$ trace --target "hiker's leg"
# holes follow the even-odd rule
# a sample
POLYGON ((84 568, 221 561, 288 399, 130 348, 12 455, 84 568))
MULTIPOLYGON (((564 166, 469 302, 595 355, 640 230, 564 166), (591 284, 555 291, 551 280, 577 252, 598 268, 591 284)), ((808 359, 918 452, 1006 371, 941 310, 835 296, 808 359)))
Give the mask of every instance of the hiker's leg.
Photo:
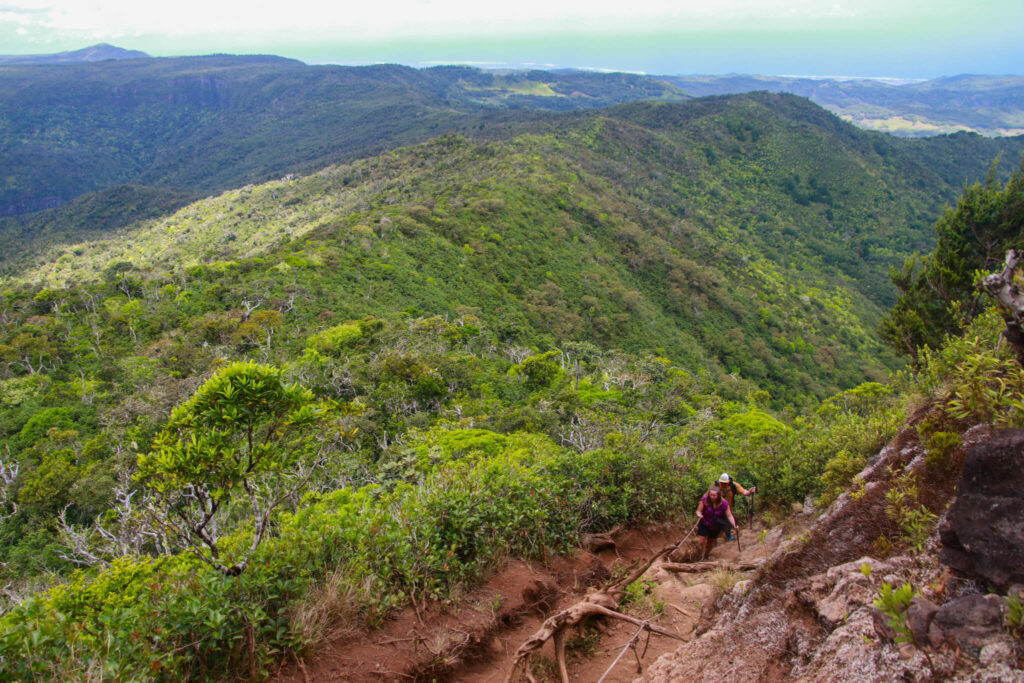
POLYGON ((703 522, 699 522, 696 529, 700 549, 701 559, 707 554, 708 531, 703 522))
POLYGON ((723 517, 718 519, 719 527, 723 535, 725 540, 731 540, 734 528, 730 522, 728 518, 723 517))

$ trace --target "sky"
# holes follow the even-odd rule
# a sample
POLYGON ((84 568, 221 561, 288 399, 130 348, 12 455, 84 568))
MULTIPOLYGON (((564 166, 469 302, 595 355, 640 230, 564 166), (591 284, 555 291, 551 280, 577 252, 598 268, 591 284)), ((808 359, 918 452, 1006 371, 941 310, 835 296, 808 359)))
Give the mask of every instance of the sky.
POLYGON ((501 3, 472 0, 331 0, 179 0, 159 4, 134 0, 0 0, 0 55, 61 52, 103 42, 160 56, 220 53, 281 55, 312 63, 361 64, 387 62, 424 66, 455 63, 480 65, 585 68, 668 74, 756 73, 760 74, 926 78, 964 73, 1018 74, 1024 71, 1024 0, 628 0, 517 0, 501 3))

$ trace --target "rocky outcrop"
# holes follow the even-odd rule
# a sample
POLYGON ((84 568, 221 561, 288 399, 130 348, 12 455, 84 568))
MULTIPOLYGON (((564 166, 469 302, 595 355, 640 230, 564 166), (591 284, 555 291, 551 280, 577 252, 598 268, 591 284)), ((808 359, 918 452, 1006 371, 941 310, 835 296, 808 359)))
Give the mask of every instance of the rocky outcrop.
POLYGON ((1024 583, 1024 430, 1006 430, 970 449, 956 493, 956 500, 950 508, 940 533, 943 548, 940 554, 941 561, 963 575, 980 580, 1002 591, 1015 583, 1024 583))
MULTIPOLYGON (((947 467, 929 467, 914 430, 905 430, 880 452, 857 478, 856 494, 843 494, 816 522, 808 535, 775 551, 757 578, 742 593, 731 593, 718 600, 715 616, 706 620, 699 637, 658 660, 640 680, 661 683, 710 677, 722 681, 930 681, 934 680, 1024 682, 1024 644, 1007 634, 1003 626, 1005 603, 999 596, 979 594, 970 582, 947 580, 948 571, 937 561, 937 539, 933 537, 930 552, 913 556, 903 553, 875 560, 878 539, 899 539, 899 530, 891 527, 885 509, 892 476, 904 472, 912 473, 929 494, 933 512, 939 514, 952 497, 958 472, 947 467), (917 594, 903 616, 903 624, 913 635, 913 642, 905 642, 873 604, 885 582, 895 587, 910 583, 917 594)), ((976 448, 993 437, 987 426, 964 433, 964 444, 975 453, 991 453, 987 472, 1009 477, 1020 436, 998 435, 990 448, 976 448)), ((999 522, 997 531, 1022 523, 1024 514, 1018 514, 1011 523, 999 522)), ((994 489, 1001 501, 1009 497, 1006 487, 994 489)), ((1024 569, 1024 553, 1018 552, 1017 563, 1024 569)), ((964 550, 978 553, 976 545, 964 550)))
POLYGON ((1006 637, 1003 627, 1003 602, 1000 596, 973 594, 949 602, 936 611, 930 625, 929 631, 930 641, 937 646, 945 641, 953 641, 976 657, 984 647, 1006 637))

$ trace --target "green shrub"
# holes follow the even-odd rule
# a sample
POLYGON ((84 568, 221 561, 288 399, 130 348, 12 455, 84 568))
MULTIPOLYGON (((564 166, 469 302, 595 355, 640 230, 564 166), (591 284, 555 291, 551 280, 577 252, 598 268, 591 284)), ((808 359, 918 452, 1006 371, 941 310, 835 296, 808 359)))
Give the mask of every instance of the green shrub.
POLYGON ((945 431, 937 431, 928 435, 926 439, 927 450, 926 462, 930 465, 935 465, 944 466, 948 464, 950 456, 953 452, 962 445, 962 440, 959 434, 955 432, 945 431))
MULTIPOLYGON (((500 435, 480 430, 453 430, 428 436, 426 449, 448 454, 434 460, 417 486, 401 482, 389 490, 376 485, 307 495, 298 511, 276 516, 276 534, 257 549, 246 573, 228 578, 188 555, 116 559, 110 570, 77 572, 70 583, 33 598, 0 618, 0 653, 17 678, 217 678, 233 671, 258 670, 272 653, 305 647, 297 621, 326 581, 333 582, 332 590, 351 597, 350 611, 372 625, 410 599, 445 598, 509 554, 533 559, 572 548, 585 533, 605 530, 614 525, 670 516, 689 506, 697 493, 696 479, 671 449, 598 450, 582 454, 560 448, 544 436, 533 434, 500 435)), ((246 538, 244 533, 224 539, 225 548, 246 538)))
POLYGON ((334 326, 310 336, 307 341, 307 347, 312 348, 325 355, 338 355, 359 342, 363 335, 361 327, 358 323, 348 323, 334 326))
POLYGON ((900 528, 910 548, 917 553, 923 551, 937 519, 936 515, 927 509, 920 501, 920 494, 917 481, 913 473, 907 472, 899 475, 891 474, 892 485, 886 493, 886 513, 900 528))

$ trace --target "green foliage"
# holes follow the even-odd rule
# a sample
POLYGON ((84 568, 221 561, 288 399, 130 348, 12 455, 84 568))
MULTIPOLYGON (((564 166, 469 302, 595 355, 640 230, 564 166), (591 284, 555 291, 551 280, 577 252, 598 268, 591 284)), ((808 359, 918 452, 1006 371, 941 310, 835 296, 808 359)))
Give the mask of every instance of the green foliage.
POLYGON ((1018 591, 1010 591, 1006 598, 1005 626, 1010 633, 1019 639, 1024 639, 1024 601, 1018 591))
MULTIPOLYGON (((21 274, 1 292, 0 435, 20 473, 4 492, 19 508, 0 522, 2 580, 27 585, 46 567, 70 582, 12 608, 0 621, 4 661, 23 661, 22 678, 225 677, 238 670, 254 678, 270 658, 312 645, 324 634, 324 615, 338 613, 373 626, 412 599, 449 598, 509 555, 537 559, 575 547, 583 534, 679 514, 724 470, 779 508, 809 496, 835 497, 901 424, 907 394, 943 395, 949 412, 930 432, 954 432, 963 419, 1013 425, 1019 417, 1020 378, 994 343, 999 321, 983 315, 971 324, 975 339, 952 339, 891 387, 878 382, 890 362, 868 331, 887 295, 871 276, 907 250, 908 233, 921 238, 933 199, 920 183, 871 166, 879 152, 867 139, 791 98, 757 96, 688 105, 631 105, 561 127, 484 143, 453 136, 315 174, 227 192, 108 241, 83 243, 79 254, 21 274), (103 523, 118 533, 114 481, 156 521, 156 535, 126 549, 103 551, 100 565, 75 574, 61 558, 69 530, 86 537, 103 523), (859 160, 827 156, 839 134, 859 160), (861 239, 859 256, 850 256, 849 240, 861 239), (794 164, 784 174, 767 158, 794 164)), ((908 483, 891 502, 912 544, 922 544, 931 522, 908 483)), ((937 437, 935 448, 952 449, 953 437, 937 437)))
POLYGON ((23 675, 49 677, 61 672, 81 672, 99 658, 120 677, 149 676, 175 667, 194 672, 204 664, 208 675, 232 670, 246 654, 234 645, 248 629, 255 629, 259 657, 284 647, 300 647, 287 623, 301 610, 295 605, 328 575, 341 576, 363 618, 373 621, 411 596, 441 598, 478 576, 490 563, 509 552, 529 558, 572 547, 583 534, 621 524, 673 514, 698 493, 681 478, 681 463, 660 451, 571 453, 541 437, 518 435, 497 455, 477 460, 458 459, 437 465, 417 486, 401 483, 384 490, 376 486, 309 495, 299 511, 279 515, 277 533, 258 549, 257 558, 243 576, 229 579, 183 555, 159 560, 126 558, 105 571, 77 574, 69 585, 37 597, 0 618, 4 661, 18 660, 23 675), (106 644, 122 636, 129 641, 116 651, 106 644), (197 642, 201 649, 177 647, 183 642, 197 642), (134 639, 132 631, 160 636, 134 639))
POLYGON ((873 602, 874 606, 880 610, 886 618, 888 625, 896 634, 896 641, 917 644, 907 621, 907 610, 916 594, 911 583, 906 583, 895 589, 889 582, 883 582, 877 598, 873 602))
MULTIPOLYGON (((805 97, 863 128, 904 136, 924 138, 918 142, 923 146, 946 137, 970 142, 980 134, 986 136, 1012 135, 1020 133, 1022 109, 1014 96, 1024 84, 1021 76, 988 76, 960 75, 894 87, 888 83, 860 80, 854 88, 845 80, 776 76, 725 75, 721 76, 663 76, 667 81, 694 97, 758 91, 787 92, 805 97)), ((947 172, 956 178, 956 161, 964 152, 958 148, 959 154, 936 154, 933 162, 937 172, 947 172)), ((756 135, 761 131, 737 121, 734 135, 756 135)), ((875 141, 879 150, 885 150, 888 141, 881 137, 875 141)))
POLYGON ((263 538, 275 507, 305 483, 288 481, 303 464, 314 468, 319 458, 316 427, 335 409, 333 405, 315 402, 310 391, 282 383, 280 370, 250 362, 235 362, 220 369, 188 400, 174 409, 166 426, 153 440, 153 451, 139 455, 136 478, 158 497, 164 509, 157 514, 158 523, 184 547, 229 576, 240 573, 263 538), (240 556, 221 557, 224 547, 213 531, 222 512, 240 495, 250 499, 253 529, 252 543, 240 556))
POLYGON ((916 649, 924 655, 933 676, 937 671, 925 644, 917 641, 908 621, 908 610, 913 599, 918 595, 910 583, 903 584, 898 588, 893 588, 891 584, 884 581, 879 591, 879 596, 873 602, 874 606, 879 609, 894 633, 896 642, 912 644, 916 649))
POLYGON ((943 466, 949 463, 951 453, 962 445, 962 440, 959 434, 955 432, 943 431, 936 431, 927 435, 926 439, 926 443, 928 450, 926 458, 926 462, 930 465, 936 465, 943 466))
POLYGON ((826 454, 817 461, 825 464, 820 478, 822 489, 819 504, 828 505, 851 484, 853 478, 896 432, 904 420, 902 397, 894 392, 892 387, 876 383, 866 383, 825 401, 817 410, 814 419, 803 422, 814 452, 826 454))
POLYGON ((625 593, 620 601, 620 606, 628 608, 631 613, 638 613, 645 617, 657 615, 664 613, 665 601, 652 595, 656 584, 652 579, 641 578, 631 583, 625 587, 625 593))
POLYGON ((886 492, 886 513, 900 528, 908 545, 912 551, 919 553, 923 551, 934 528, 937 516, 921 503, 918 484, 914 475, 908 471, 898 475, 892 474, 891 479, 892 485, 886 492))
POLYGON ((1001 187, 995 180, 994 167, 985 184, 978 183, 966 188, 955 209, 948 208, 935 227, 939 242, 933 252, 924 259, 913 258, 906 261, 901 271, 892 270, 892 280, 900 291, 900 299, 882 321, 880 329, 883 339, 896 350, 916 358, 922 346, 937 348, 945 335, 959 333, 967 322, 982 311, 975 285, 975 273, 979 270, 993 271, 1002 262, 1007 249, 1022 247, 1024 234, 1024 165, 1001 187))
POLYGON ((525 377, 526 388, 534 390, 549 386, 561 372, 559 366, 551 360, 559 355, 555 350, 529 357, 510 370, 525 377))
POLYGON ((165 430, 155 438, 153 452, 139 456, 139 478, 146 480, 149 486, 161 491, 203 484, 213 487, 219 500, 247 476, 284 471, 293 467, 305 447, 303 434, 314 421, 323 415, 324 408, 315 406, 310 392, 281 383, 281 371, 253 363, 237 362, 218 370, 189 400, 175 408, 165 430))
MULTIPOLYGON (((24 245, 4 252, 28 259, 7 272, 20 283, 46 279, 51 285, 78 284, 100 276, 111 264, 130 263, 132 268, 108 273, 108 292, 140 303, 147 311, 100 311, 99 328, 150 341, 166 336, 188 318, 208 345, 237 344, 240 352, 265 352, 285 334, 309 336, 333 323, 407 311, 460 318, 466 309, 504 341, 543 351, 579 342, 664 356, 691 371, 708 365, 771 390, 774 405, 805 405, 869 379, 879 380, 900 361, 880 347, 872 331, 892 293, 878 277, 931 238, 929 223, 953 188, 926 172, 910 147, 881 156, 869 137, 792 98, 754 95, 697 103, 627 105, 548 129, 539 124, 509 129, 501 140, 484 143, 453 136, 295 179, 236 189, 194 204, 166 218, 134 225, 122 235, 39 252, 24 245), (779 187, 792 175, 831 188, 832 205, 797 201, 779 187), (286 315, 283 325, 260 324, 230 314, 244 299, 263 296, 263 313, 274 307, 286 315), (723 136, 738 120, 763 132, 739 141, 723 136), (720 149, 713 160, 704 152, 709 145, 720 149)), ((55 335, 40 327, 9 347, 12 362, 52 363, 55 335)), ((83 329, 78 346, 97 345, 83 329)), ((571 372, 576 360, 568 357, 560 369, 571 372)), ((972 161, 972 177, 984 172, 972 161)))
POLYGON ((309 337, 308 346, 323 354, 336 355, 343 353, 345 349, 359 341, 362 336, 362 331, 359 325, 354 323, 347 323, 340 325, 334 326, 309 337))
POLYGON ((6 65, 0 75, 0 96, 9 104, 0 136, 1 162, 10 172, 0 193, 0 215, 7 216, 50 207, 56 197, 66 200, 103 188, 116 202, 81 200, 70 214, 76 226, 120 228, 127 216, 139 217, 180 202, 186 196, 223 190, 301 170, 312 171, 340 158, 355 158, 457 129, 476 132, 481 127, 493 128, 509 117, 496 115, 495 109, 587 109, 640 99, 684 100, 686 96, 662 80, 628 74, 534 72, 502 75, 466 67, 420 69, 391 65, 359 67, 311 66, 283 58, 218 56, 107 61, 58 65, 6 65))
POLYGON ((962 335, 948 337, 939 350, 923 349, 919 361, 920 369, 916 376, 917 390, 924 395, 942 394, 941 414, 948 421, 958 421, 970 423, 985 422, 999 428, 1024 426, 1024 372, 1011 351, 1001 340, 1002 320, 994 309, 988 309, 968 324, 962 335))

